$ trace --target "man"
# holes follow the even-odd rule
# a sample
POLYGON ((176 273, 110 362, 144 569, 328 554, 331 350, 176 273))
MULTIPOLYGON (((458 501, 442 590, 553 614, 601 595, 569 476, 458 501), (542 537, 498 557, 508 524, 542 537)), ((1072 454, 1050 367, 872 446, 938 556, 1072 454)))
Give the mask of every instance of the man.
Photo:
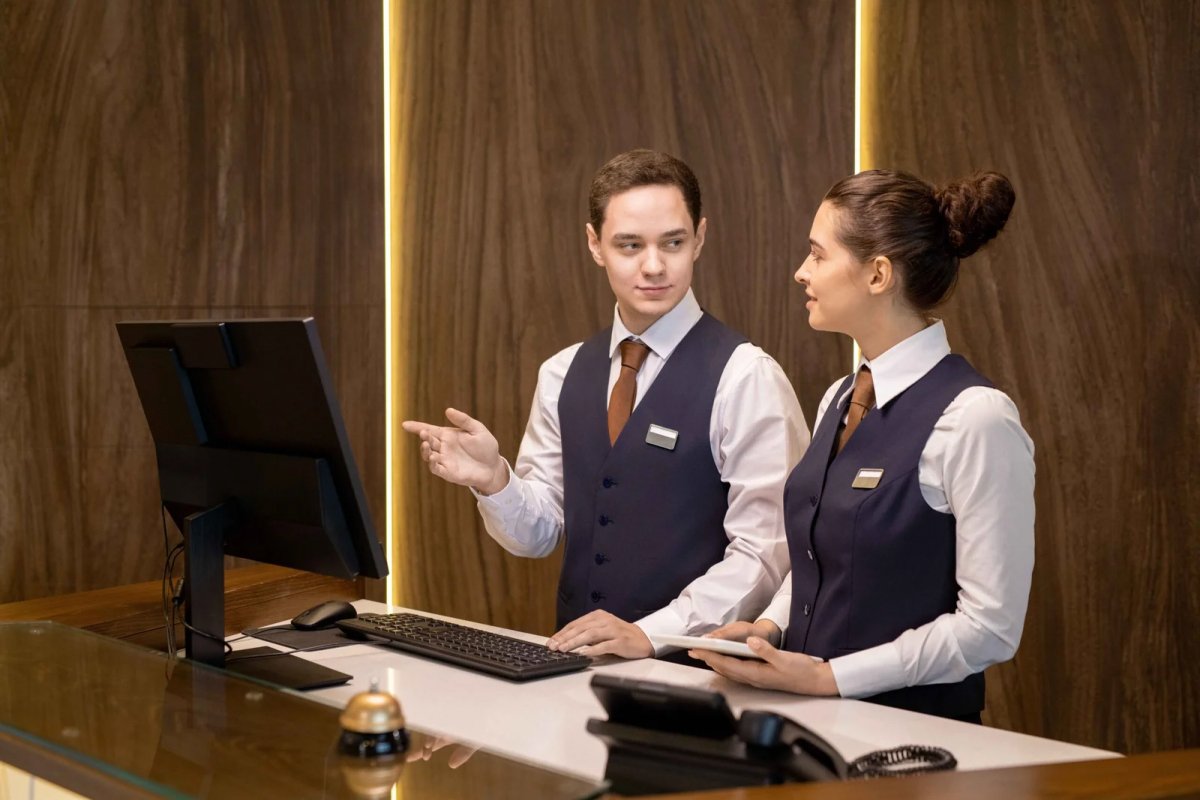
POLYGON ((701 634, 727 622, 751 617, 768 603, 789 565, 782 518, 782 485, 810 438, 793 390, 778 364, 760 349, 701 310, 691 290, 693 267, 703 248, 707 228, 697 179, 684 162, 660 152, 636 150, 618 155, 600 169, 591 186, 587 243, 595 262, 605 270, 617 304, 612 327, 562 351, 542 364, 529 422, 514 469, 500 456, 496 439, 482 423, 455 409, 446 410, 450 428, 406 420, 404 430, 420 435, 422 456, 435 476, 472 488, 489 534, 514 555, 548 556, 565 534, 566 546, 558 594, 558 631, 548 643, 554 649, 637 658, 661 652, 649 639, 656 634, 701 634))

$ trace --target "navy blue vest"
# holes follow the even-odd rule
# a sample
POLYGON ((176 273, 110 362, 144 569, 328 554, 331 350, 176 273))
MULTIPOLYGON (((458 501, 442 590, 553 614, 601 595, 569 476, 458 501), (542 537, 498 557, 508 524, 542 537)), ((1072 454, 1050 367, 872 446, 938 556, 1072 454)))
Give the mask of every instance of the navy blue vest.
MULTIPOLYGON (((955 517, 930 509, 922 496, 918 480, 920 455, 942 412, 967 387, 992 385, 960 356, 948 355, 923 377, 882 408, 874 409, 866 416, 840 454, 833 455, 848 398, 826 412, 803 459, 792 472, 785 487, 785 516, 792 568, 793 594, 786 649, 830 659, 882 644, 957 608, 955 517), (860 468, 883 468, 881 483, 871 490, 850 487, 860 468)), ((947 717, 961 717, 983 710, 984 678, 980 672, 958 683, 921 685, 890 691, 865 699, 882 704, 947 717)), ((839 396, 851 386, 852 375, 838 389, 839 396)))
POLYGON ((710 422, 717 387, 729 357, 745 339, 705 313, 678 345, 635 410, 614 445, 609 442, 607 414, 611 327, 583 343, 567 371, 558 405, 562 441, 566 546, 558 592, 557 615, 559 627, 593 610, 604 609, 626 621, 634 621, 667 605, 684 587, 722 559, 728 542, 724 528, 728 489, 714 463, 709 438, 710 422), (645 442, 651 423, 679 432, 674 451, 645 442))

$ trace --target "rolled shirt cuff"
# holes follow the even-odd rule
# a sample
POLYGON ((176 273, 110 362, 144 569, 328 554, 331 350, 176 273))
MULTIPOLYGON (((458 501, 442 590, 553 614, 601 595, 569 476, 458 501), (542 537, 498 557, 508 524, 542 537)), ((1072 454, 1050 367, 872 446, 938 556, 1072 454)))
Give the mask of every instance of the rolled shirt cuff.
POLYGON ((508 461, 503 459, 508 475, 508 481, 502 489, 491 495, 484 495, 480 493, 473 487, 468 487, 478 502, 479 506, 495 515, 504 516, 513 511, 522 505, 523 499, 519 483, 508 461))
POLYGON ((689 635, 686 624, 669 606, 660 609, 634 623, 650 638, 655 650, 655 658, 679 649, 668 645, 654 645, 652 637, 657 634, 676 635, 689 635))
POLYGON ((906 683, 905 674, 898 647, 894 641, 851 654, 834 658, 829 661, 840 695, 847 698, 861 698, 904 687, 906 683))

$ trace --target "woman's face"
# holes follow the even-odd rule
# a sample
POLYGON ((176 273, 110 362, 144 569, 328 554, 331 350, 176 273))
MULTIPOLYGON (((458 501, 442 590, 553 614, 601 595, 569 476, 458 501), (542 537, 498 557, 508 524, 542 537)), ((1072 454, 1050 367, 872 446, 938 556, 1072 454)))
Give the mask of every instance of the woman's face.
POLYGON ((816 330, 845 333, 854 336, 854 331, 866 318, 868 306, 872 296, 868 288, 869 270, 866 265, 856 259, 840 242, 837 236, 838 219, 842 212, 827 202, 823 202, 814 218, 809 237, 810 253, 795 274, 795 280, 805 287, 810 326, 816 330))

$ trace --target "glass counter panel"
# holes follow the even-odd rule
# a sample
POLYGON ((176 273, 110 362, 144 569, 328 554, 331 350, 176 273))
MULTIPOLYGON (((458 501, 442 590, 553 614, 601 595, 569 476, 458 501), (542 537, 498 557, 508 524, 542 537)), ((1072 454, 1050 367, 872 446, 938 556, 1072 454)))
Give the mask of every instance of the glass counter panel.
POLYGON ((25 800, 87 800, 83 796, 61 788, 36 776, 0 762, 0 800, 18 799, 25 800))
MULTIPOLYGON (((99 773, 141 793, 169 797, 285 796, 291 798, 389 797, 393 783, 399 797, 444 798, 471 797, 579 800, 599 796, 605 786, 434 739, 427 748, 425 734, 410 729, 412 762, 372 766, 337 753, 339 710, 235 675, 57 623, 0 623, 0 737, 6 744, 5 760, 20 768, 11 743, 51 754, 66 772, 99 773)), ((71 774, 43 774, 43 778, 72 789, 71 774)))

